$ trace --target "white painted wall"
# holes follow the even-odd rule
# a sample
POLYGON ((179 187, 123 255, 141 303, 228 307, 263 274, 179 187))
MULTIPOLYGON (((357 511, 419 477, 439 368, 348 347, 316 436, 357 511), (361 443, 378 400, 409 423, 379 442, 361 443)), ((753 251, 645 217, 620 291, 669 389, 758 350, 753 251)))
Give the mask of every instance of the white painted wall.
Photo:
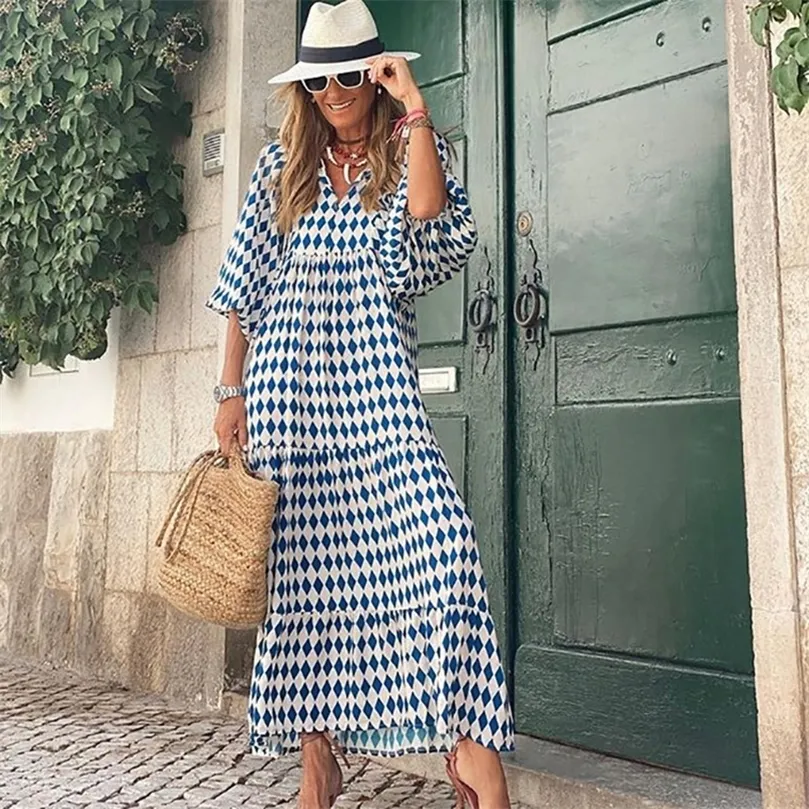
POLYGON ((108 331, 108 350, 99 360, 84 362, 69 358, 64 371, 58 372, 43 366, 19 366, 13 379, 4 379, 0 387, 0 433, 62 432, 113 428, 113 423, 119 340, 119 312, 115 311, 111 316, 108 331))

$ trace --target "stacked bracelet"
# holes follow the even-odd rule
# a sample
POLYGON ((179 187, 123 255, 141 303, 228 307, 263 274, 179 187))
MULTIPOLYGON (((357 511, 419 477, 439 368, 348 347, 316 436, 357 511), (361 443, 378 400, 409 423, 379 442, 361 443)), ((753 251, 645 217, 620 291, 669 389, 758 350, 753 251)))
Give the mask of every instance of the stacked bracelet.
POLYGON ((396 121, 391 139, 399 138, 403 140, 408 140, 411 129, 420 128, 434 128, 428 111, 424 109, 415 109, 405 115, 396 121))

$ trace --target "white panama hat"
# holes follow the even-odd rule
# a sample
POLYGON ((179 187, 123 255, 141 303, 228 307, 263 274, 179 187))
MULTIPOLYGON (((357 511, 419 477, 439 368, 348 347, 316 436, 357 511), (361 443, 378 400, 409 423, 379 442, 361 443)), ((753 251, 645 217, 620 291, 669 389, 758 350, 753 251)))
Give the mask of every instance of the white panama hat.
POLYGON ((287 83, 368 68, 367 61, 374 57, 384 55, 413 61, 421 54, 410 52, 387 52, 379 36, 376 24, 370 11, 362 0, 345 0, 337 5, 317 1, 311 8, 302 35, 298 61, 292 68, 270 79, 268 83, 277 84, 287 83))

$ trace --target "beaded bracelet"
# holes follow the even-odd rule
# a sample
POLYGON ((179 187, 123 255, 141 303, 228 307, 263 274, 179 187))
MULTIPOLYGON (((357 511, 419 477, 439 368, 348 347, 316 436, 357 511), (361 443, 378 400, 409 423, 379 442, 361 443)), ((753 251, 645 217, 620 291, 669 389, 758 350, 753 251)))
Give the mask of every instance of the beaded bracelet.
POLYGON ((428 111, 424 109, 415 109, 410 112, 396 121, 390 140, 397 138, 404 140, 408 139, 410 134, 410 130, 416 128, 434 128, 428 111))

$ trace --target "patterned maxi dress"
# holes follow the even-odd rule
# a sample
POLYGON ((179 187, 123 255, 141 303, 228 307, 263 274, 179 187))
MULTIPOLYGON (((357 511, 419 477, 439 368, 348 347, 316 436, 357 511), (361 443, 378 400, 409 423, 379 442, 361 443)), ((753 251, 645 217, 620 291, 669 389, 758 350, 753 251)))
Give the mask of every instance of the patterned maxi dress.
MULTIPOLYGON (((281 492, 268 563, 273 582, 267 616, 258 632, 248 709, 250 753, 275 757, 300 747, 300 732, 329 729, 350 752, 387 755, 448 750, 461 733, 497 751, 514 749, 513 723, 473 525, 425 413, 417 382, 417 337, 414 298, 441 284, 463 267, 476 243, 476 229, 465 191, 456 178, 447 172, 448 205, 438 218, 413 220, 406 209, 407 168, 396 193, 385 196, 376 212, 365 212, 359 194, 367 172, 339 200, 321 163, 317 205, 283 238, 276 228, 271 184, 284 164, 283 148, 272 142, 262 150, 234 233, 207 306, 222 315, 234 309, 252 348, 246 376, 250 467, 280 483, 281 492)), ((449 169, 447 142, 436 138, 444 168, 449 169)))

